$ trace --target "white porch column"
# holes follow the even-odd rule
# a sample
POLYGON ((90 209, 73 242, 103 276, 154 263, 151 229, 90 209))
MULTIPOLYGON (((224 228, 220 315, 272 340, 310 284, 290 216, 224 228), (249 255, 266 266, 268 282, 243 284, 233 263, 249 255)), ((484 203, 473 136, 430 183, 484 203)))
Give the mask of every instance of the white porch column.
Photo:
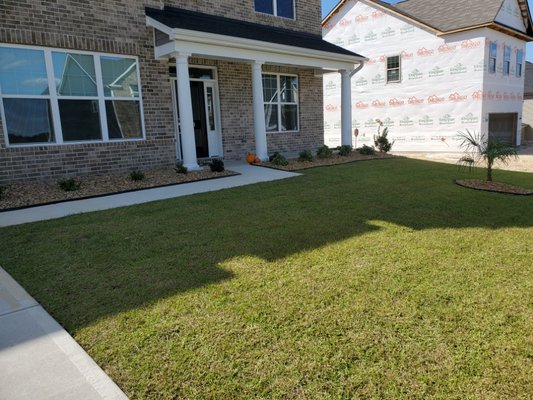
POLYGON ((263 62, 257 61, 252 64, 252 82, 253 102, 254 124, 254 131, 256 146, 256 154, 262 161, 268 161, 268 154, 266 132, 263 91, 262 76, 262 66, 263 62))
POLYGON ((340 70, 341 76, 341 145, 348 145, 352 146, 352 112, 351 89, 351 79, 349 71, 345 70, 340 70))
POLYGON ((197 161, 195 137, 193 114, 189 74, 188 58, 191 54, 181 53, 175 53, 177 78, 179 117, 180 125, 183 165, 189 170, 196 170, 200 169, 197 161))

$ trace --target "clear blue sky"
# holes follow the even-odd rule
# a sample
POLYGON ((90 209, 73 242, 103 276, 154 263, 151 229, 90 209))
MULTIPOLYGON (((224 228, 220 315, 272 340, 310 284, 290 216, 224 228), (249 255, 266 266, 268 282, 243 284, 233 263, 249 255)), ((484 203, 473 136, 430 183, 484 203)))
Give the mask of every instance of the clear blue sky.
MULTIPOLYGON (((331 9, 340 1, 338 0, 322 0, 322 10, 323 16, 327 15, 331 9)), ((526 59, 531 62, 533 62, 533 43, 529 43, 527 46, 526 54, 526 59)), ((529 7, 533 10, 533 0, 528 0, 529 7)), ((392 4, 397 2, 401 0, 383 0, 392 4)))

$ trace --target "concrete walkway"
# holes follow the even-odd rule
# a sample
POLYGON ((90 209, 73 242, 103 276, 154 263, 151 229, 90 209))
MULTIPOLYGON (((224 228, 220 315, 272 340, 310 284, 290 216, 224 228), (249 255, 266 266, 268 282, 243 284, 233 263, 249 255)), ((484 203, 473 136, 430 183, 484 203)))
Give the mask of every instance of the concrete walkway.
MULTIPOLYGON (((521 172, 533 172, 533 145, 529 145, 527 146, 521 146, 517 149, 519 158, 515 160, 511 160, 508 164, 497 163, 494 168, 497 169, 521 172)), ((405 157, 429 161, 453 164, 457 164, 458 161, 464 154, 459 152, 455 153, 439 153, 417 152, 392 152, 392 154, 405 157)))
POLYGON ((248 165, 241 162, 233 162, 229 161, 225 163, 227 169, 240 173, 241 175, 218 179, 190 183, 126 193, 83 200, 79 200, 6 212, 0 212, 0 227, 15 225, 64 217, 70 215, 127 206, 199 193, 214 191, 256 183, 283 179, 296 176, 300 174, 248 165))
POLYGON ((126 395, 117 386, 60 325, 0 267, 0 400, 51 400, 55 399, 98 400, 104 399, 115 400, 127 399, 126 395))

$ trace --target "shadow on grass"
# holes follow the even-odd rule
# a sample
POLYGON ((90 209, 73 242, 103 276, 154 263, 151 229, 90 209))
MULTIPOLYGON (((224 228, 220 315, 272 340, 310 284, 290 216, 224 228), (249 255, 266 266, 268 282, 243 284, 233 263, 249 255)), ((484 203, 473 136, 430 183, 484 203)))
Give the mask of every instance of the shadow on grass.
MULTIPOLYGON (((473 191, 456 186, 451 180, 461 175, 455 166, 406 159, 392 159, 314 169, 297 178, 113 210, 70 217, 65 219, 1 229, 0 263, 71 332, 100 318, 130 309, 146 306, 177 293, 193 290, 232 278, 231 273, 218 267, 223 262, 245 254, 268 260, 274 260, 381 229, 368 221, 386 221, 415 230, 438 228, 461 228, 478 227, 492 229, 533 226, 533 199, 473 191)), ((533 175, 497 171, 498 178, 526 186, 533 187, 533 175)))

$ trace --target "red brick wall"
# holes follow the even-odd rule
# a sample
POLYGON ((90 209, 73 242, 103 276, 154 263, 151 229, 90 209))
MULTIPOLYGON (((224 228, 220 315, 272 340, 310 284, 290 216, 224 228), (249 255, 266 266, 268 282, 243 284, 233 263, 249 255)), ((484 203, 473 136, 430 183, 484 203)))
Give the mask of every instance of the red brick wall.
MULTIPOLYGON (((321 13, 319 0, 308 1, 296 0, 296 21, 255 13, 252 0, 206 0, 162 1, 152 0, 145 3, 138 0, 70 1, 1 0, 0 5, 0 43, 32 45, 138 56, 142 88, 146 140, 138 142, 24 147, 7 148, 0 128, 0 182, 30 179, 56 178, 61 176, 113 172, 175 164, 175 140, 170 81, 167 62, 154 59, 152 28, 146 27, 144 6, 160 7, 164 4, 276 26, 319 34, 321 13)), ((228 158, 239 158, 254 148, 251 94, 251 71, 249 65, 241 63, 220 63, 219 68, 224 149, 228 158)), ((312 71, 300 70, 301 97, 309 95, 309 104, 303 99, 300 110, 301 134, 269 135, 269 145, 272 150, 297 148, 299 142, 306 146, 317 143, 318 131, 322 136, 321 100, 322 83, 312 76, 312 71), (313 86, 307 89, 306 82, 313 86)))

